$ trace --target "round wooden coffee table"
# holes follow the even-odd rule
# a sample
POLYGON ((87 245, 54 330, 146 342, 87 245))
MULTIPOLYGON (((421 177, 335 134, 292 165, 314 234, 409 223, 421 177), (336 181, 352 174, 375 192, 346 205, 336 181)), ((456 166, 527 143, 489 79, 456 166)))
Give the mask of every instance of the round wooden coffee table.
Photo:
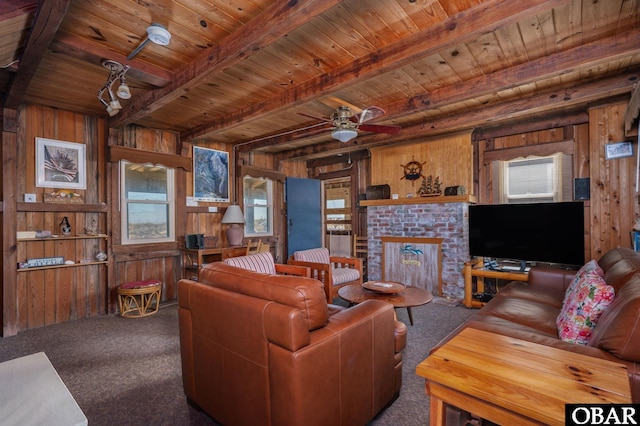
MULTIPOLYGON (((363 284, 350 284, 339 289, 337 295, 351 304, 357 304, 370 299, 381 300, 392 304, 396 308, 406 308, 409 316, 410 324, 413 325, 413 318, 411 308, 417 306, 423 305, 432 301, 433 297, 432 293, 424 289, 407 285, 404 290, 396 292, 389 293, 374 291, 363 288, 363 284)), ((371 282, 365 284, 369 284, 368 287, 372 287, 371 282)))

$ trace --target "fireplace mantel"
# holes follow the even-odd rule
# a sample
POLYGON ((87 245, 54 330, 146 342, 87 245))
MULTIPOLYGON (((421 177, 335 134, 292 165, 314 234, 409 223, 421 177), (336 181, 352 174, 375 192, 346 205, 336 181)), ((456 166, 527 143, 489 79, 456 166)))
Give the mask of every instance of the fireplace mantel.
POLYGON ((360 206, 380 206, 397 205, 420 204, 445 203, 464 203, 477 204, 477 197, 474 195, 454 195, 452 196, 444 196, 422 197, 419 196, 410 198, 389 199, 367 200, 360 200, 360 206))

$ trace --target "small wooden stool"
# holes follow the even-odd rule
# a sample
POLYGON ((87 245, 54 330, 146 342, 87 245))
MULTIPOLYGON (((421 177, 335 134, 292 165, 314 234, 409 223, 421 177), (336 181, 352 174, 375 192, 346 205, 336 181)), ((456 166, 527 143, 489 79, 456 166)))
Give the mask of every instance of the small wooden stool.
POLYGON ((127 318, 137 318, 153 314, 158 311, 161 294, 161 282, 158 280, 152 280, 139 281, 124 283, 118 287, 118 299, 121 316, 127 318))

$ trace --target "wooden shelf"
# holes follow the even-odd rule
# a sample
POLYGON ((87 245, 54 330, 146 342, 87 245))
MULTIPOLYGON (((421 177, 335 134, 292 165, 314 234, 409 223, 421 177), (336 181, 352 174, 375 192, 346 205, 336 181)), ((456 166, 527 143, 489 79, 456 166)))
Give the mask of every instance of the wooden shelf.
POLYGON ((93 261, 95 262, 80 263, 80 262, 72 264, 68 264, 49 266, 39 267, 25 268, 17 269, 18 272, 26 272, 42 270, 76 267, 96 265, 100 265, 107 264, 109 261, 93 261))
MULTIPOLYGON (((187 206, 186 209, 187 213, 203 213, 220 214, 224 213, 226 211, 226 207, 217 207, 218 210, 215 212, 210 212, 209 210, 209 206, 187 206)), ((214 207, 216 206, 212 206, 210 207, 214 207)))
POLYGON ((410 198, 389 199, 369 200, 362 200, 359 202, 360 206, 380 206, 395 205, 418 204, 445 203, 469 203, 473 204, 477 203, 477 197, 474 195, 454 195, 452 196, 445 196, 423 197, 418 196, 410 198))
MULTIPOLYGON (((53 237, 37 238, 18 238, 16 242, 26 244, 39 242, 48 243, 52 243, 62 241, 97 240, 103 240, 107 241, 109 237, 107 234, 90 235, 82 234, 70 235, 53 237)), ((75 267, 80 267, 94 265, 100 265, 107 264, 109 261, 91 261, 89 262, 77 262, 73 264, 52 265, 46 266, 27 268, 17 268, 17 272, 33 271, 49 269, 53 269, 75 267)), ((58 245, 54 245, 55 251, 58 252, 58 245)), ((70 245, 75 243, 66 243, 70 245)), ((43 248, 47 246, 39 246, 43 248)), ((52 247, 50 244, 48 247, 52 247)))
POLYGON ((18 238, 17 241, 20 242, 51 241, 68 240, 89 239, 106 239, 109 237, 105 234, 91 235, 80 234, 82 235, 68 236, 47 237, 41 238, 18 238))
POLYGON ((76 212, 90 212, 105 213, 108 211, 106 203, 94 204, 55 203, 46 203, 42 202, 32 203, 19 202, 16 203, 17 211, 22 212, 69 212, 67 211, 76 212))

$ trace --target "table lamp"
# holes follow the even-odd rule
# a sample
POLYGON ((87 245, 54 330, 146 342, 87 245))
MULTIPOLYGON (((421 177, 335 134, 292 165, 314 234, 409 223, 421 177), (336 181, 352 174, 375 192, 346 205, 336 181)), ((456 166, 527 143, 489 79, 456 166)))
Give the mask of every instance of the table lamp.
POLYGON ((244 224, 245 220, 242 211, 238 205, 230 205, 226 210, 221 222, 224 224, 231 224, 231 225, 226 232, 228 244, 232 247, 237 246, 241 246, 244 234, 244 229, 238 225, 240 224, 244 224))

